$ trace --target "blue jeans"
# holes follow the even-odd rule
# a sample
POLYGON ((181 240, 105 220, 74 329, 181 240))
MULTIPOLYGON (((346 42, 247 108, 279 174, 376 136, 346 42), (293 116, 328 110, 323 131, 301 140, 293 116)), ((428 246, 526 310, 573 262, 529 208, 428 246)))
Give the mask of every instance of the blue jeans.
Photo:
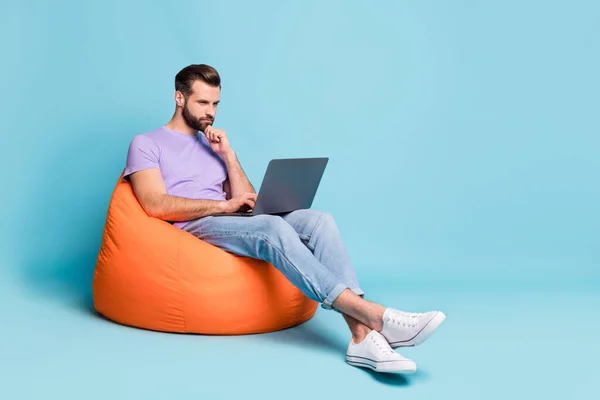
POLYGON ((298 288, 309 298, 320 303, 323 308, 332 310, 332 304, 344 290, 349 289, 362 297, 364 293, 359 287, 356 275, 334 219, 329 213, 312 210, 298 210, 280 216, 260 215, 249 217, 224 216, 214 217, 210 216, 197 219, 190 222, 182 228, 200 239, 218 247, 233 254, 264 260, 273 264, 292 284, 298 288))

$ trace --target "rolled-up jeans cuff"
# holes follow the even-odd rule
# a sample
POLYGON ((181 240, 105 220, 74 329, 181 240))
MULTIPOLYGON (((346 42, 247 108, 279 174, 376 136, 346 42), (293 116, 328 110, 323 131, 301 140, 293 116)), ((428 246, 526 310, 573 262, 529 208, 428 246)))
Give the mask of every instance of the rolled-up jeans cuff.
POLYGON ((323 301, 321 307, 328 310, 332 310, 333 308, 332 304, 341 294, 344 290, 349 289, 357 295, 363 297, 365 293, 359 288, 349 288, 347 284, 339 283, 334 288, 323 301))

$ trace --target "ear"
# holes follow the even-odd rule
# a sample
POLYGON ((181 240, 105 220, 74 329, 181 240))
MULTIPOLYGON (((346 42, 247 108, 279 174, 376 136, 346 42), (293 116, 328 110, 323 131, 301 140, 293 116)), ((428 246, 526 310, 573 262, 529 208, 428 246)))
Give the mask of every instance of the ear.
POLYGON ((183 94, 179 91, 176 91, 175 96, 175 101, 177 106, 179 107, 183 107, 185 103, 185 98, 183 94))

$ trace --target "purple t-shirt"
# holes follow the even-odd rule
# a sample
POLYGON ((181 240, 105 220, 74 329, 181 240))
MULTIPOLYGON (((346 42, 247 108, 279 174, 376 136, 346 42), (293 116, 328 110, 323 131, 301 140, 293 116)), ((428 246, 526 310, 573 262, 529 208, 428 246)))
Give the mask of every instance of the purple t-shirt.
MULTIPOLYGON (((142 134, 136 135, 132 140, 128 151, 124 179, 129 181, 129 175, 135 172, 150 168, 159 168, 167 190, 167 194, 192 199, 215 200, 226 200, 226 194, 223 189, 223 183, 227 177, 227 170, 224 162, 220 155, 212 151, 207 139, 203 134, 191 135, 181 133, 163 126, 155 130, 142 134)), ((174 222, 175 227, 181 228, 186 225, 189 221, 174 222)))

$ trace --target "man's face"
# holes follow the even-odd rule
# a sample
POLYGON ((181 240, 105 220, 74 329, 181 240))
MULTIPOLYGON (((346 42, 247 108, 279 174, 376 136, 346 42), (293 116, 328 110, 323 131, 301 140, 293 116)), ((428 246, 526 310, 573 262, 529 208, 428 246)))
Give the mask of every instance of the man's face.
POLYGON ((182 115, 188 126, 195 130, 202 131, 208 126, 213 124, 215 118, 217 107, 220 101, 220 88, 210 86, 204 82, 197 80, 192 86, 192 91, 186 100, 185 98, 182 110, 182 115))

